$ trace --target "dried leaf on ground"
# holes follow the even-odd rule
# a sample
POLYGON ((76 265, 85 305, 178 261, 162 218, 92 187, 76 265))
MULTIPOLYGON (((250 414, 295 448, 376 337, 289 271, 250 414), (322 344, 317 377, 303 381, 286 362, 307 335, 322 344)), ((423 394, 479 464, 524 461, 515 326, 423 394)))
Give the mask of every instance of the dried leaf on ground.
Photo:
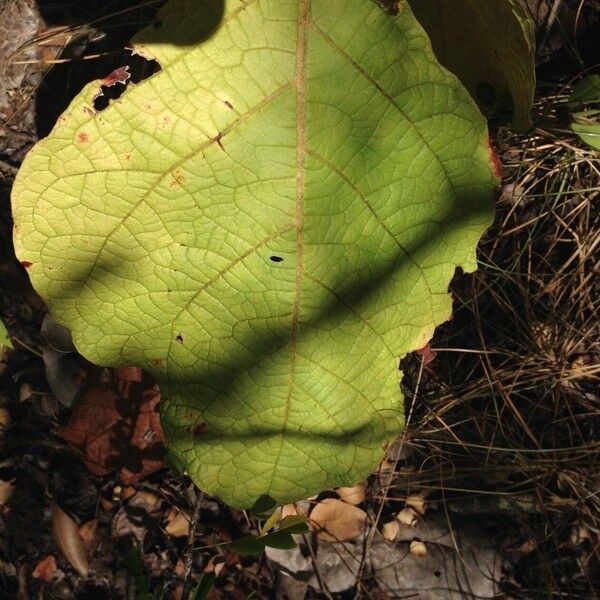
POLYGON ((346 541, 354 539, 362 533, 365 527, 367 519, 367 515, 362 509, 337 499, 327 498, 316 505, 310 515, 310 521, 317 530, 317 534, 319 538, 327 541, 346 541))
POLYGON ((59 429, 58 434, 79 451, 92 474, 100 476, 117 471, 123 483, 129 484, 142 479, 164 467, 163 458, 164 453, 163 434, 156 409, 160 399, 160 393, 155 383, 139 369, 125 368, 115 370, 113 375, 107 379, 105 370, 95 368, 88 375, 89 383, 67 425, 59 429))
POLYGON ((363 482, 351 487, 340 487, 335 489, 341 500, 354 505, 357 505, 364 501, 365 497, 365 486, 363 482))
POLYGON ((411 508, 404 508, 397 514, 396 518, 399 523, 406 526, 411 527, 416 522, 418 517, 416 512, 411 508))
POLYGON ((10 413, 8 409, 3 407, 0 407, 0 433, 9 425, 11 421, 11 417, 10 413))
POLYGON ((417 540, 410 541, 409 550, 412 555, 421 557, 427 555, 427 548, 424 542, 417 540))
POLYGON ((422 516, 424 516, 427 510, 427 504, 422 494, 409 494, 406 501, 406 507, 412 508, 415 512, 422 516))
POLYGON ((12 495, 14 491, 15 487, 14 479, 9 481, 0 479, 0 507, 4 506, 8 501, 12 495))
POLYGON ((190 527, 190 517, 183 512, 173 509, 168 518, 168 522, 164 530, 170 535, 174 537, 182 537, 188 535, 190 527))
POLYGON ((89 571, 89 565, 86 550, 82 539, 79 533, 79 529, 75 521, 60 508, 57 503, 53 503, 51 511, 52 515, 52 529, 54 538, 58 547, 65 558, 78 573, 84 577, 86 577, 89 571))
POLYGON ((42 579, 48 582, 52 581, 57 570, 57 565, 55 557, 52 555, 48 555, 37 563, 31 575, 32 578, 42 579))
POLYGON ((162 501, 158 496, 151 492, 141 490, 132 496, 117 512, 112 523, 112 534, 114 538, 131 537, 141 544, 148 531, 155 529, 161 515, 162 501))
POLYGON ((95 538, 98 524, 98 520, 94 518, 82 524, 79 528, 79 534, 84 543, 89 546, 93 540, 95 538))
POLYGON ((385 539, 389 541, 395 541, 399 535, 400 531, 400 525, 398 521, 394 519, 394 520, 388 522, 383 525, 382 529, 382 533, 385 539))

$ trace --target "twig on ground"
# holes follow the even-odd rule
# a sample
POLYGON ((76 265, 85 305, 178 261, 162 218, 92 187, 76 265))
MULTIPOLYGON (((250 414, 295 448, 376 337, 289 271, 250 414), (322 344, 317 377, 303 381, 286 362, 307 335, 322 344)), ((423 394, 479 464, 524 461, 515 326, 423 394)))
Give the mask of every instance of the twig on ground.
POLYGON ((194 552, 194 543, 200 519, 200 517, 203 501, 203 495, 201 491, 196 488, 196 498, 190 524, 185 554, 184 585, 182 595, 182 600, 188 600, 190 596, 192 585, 191 575, 192 576, 194 552))

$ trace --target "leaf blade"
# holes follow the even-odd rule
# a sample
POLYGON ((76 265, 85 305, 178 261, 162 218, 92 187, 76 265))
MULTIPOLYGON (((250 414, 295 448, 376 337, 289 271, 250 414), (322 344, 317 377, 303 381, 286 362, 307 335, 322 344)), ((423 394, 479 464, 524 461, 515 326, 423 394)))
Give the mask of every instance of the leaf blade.
POLYGON ((159 61, 163 70, 128 91, 100 114, 88 110, 97 85, 85 87, 51 135, 31 152, 14 187, 14 215, 20 231, 15 240, 20 258, 32 261, 31 278, 58 320, 71 326, 76 347, 95 363, 141 365, 159 378, 162 393, 161 418, 171 457, 206 491, 244 508, 266 493, 280 504, 363 479, 381 459, 383 442, 394 437, 404 424, 397 363, 403 354, 424 345, 452 308, 446 287, 456 265, 474 270, 476 240, 490 222, 492 178, 487 151, 485 122, 458 82, 435 62, 428 40, 405 5, 394 20, 373 4, 360 0, 324 2, 256 0, 243 6, 226 1, 222 22, 198 43, 188 43, 194 29, 200 29, 210 3, 175 0, 162 10, 163 29, 143 31, 135 43, 159 61), (305 124, 299 116, 303 87, 305 124))

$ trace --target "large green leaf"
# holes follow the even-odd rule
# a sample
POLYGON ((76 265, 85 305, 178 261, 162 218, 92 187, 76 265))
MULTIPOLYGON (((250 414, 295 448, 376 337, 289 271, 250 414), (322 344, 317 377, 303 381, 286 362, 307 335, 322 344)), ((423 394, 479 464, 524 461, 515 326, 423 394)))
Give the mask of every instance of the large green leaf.
POLYGON ((440 62, 458 76, 471 93, 482 105, 498 109, 512 105, 514 109, 513 122, 517 129, 526 129, 530 124, 530 114, 535 88, 535 39, 533 25, 521 6, 518 0, 409 0, 415 14, 430 36, 433 47, 440 62))
POLYGON ((163 425, 173 460, 205 490, 236 506, 248 507, 263 493, 281 502, 299 499, 331 486, 350 485, 367 475, 383 456, 383 446, 403 427, 403 404, 399 386, 399 358, 429 341, 436 325, 448 318, 452 305, 446 289, 457 264, 474 270, 476 242, 490 222, 493 184, 485 121, 461 84, 435 61, 428 39, 405 4, 394 19, 369 0, 228 0, 222 8, 215 1, 173 0, 162 10, 161 25, 143 31, 135 41, 138 52, 156 57, 163 69, 97 113, 91 108, 99 83, 85 87, 48 137, 30 152, 18 176, 13 193, 16 246, 20 259, 30 262, 30 278, 56 318, 71 328, 76 346, 89 360, 106 365, 137 364, 152 372, 161 383, 163 425))

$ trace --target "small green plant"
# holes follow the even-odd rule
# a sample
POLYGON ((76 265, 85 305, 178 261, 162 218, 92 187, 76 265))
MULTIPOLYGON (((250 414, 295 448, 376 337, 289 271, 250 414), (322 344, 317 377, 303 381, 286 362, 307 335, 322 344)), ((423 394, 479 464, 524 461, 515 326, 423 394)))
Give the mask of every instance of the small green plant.
POLYGON ((6 326, 2 320, 0 320, 0 349, 5 348, 13 349, 13 347, 6 326))
MULTIPOLYGON (((187 471, 201 489, 243 508, 267 493, 280 505, 331 487, 352 484, 368 475, 382 458, 385 444, 397 435, 404 423, 398 360, 427 343, 437 325, 451 316, 448 283, 458 265, 467 271, 476 269, 475 245, 492 220, 493 171, 485 119, 459 80, 438 63, 428 37, 405 1, 387 13, 371 0, 170 0, 155 25, 140 32, 133 41, 134 52, 160 64, 160 70, 102 108, 95 103, 103 86, 128 83, 127 68, 83 89, 49 135, 29 153, 15 183, 13 197, 16 250, 54 317, 71 329, 77 349, 91 361, 104 365, 136 364, 151 372, 162 386, 161 418, 172 465, 187 471)), ((287 545, 300 524, 283 520, 276 531, 263 533, 246 546, 287 545)), ((523 120, 528 100, 515 98, 517 112, 523 120)))
POLYGON ((600 150, 600 75, 594 74, 585 77, 578 81, 574 87, 571 95, 569 99, 569 104, 571 108, 571 115, 572 119, 571 128, 578 136, 592 148, 596 150, 600 150))
POLYGON ((258 536, 247 536, 234 541, 229 544, 230 548, 241 554, 248 555, 257 555, 262 553, 266 547, 282 549, 291 549, 296 547, 296 543, 291 534, 300 534, 308 532, 308 527, 305 516, 297 515, 291 515, 281 518, 280 512, 274 512, 269 519, 267 519, 258 536))
POLYGON ((136 600, 163 600, 165 596, 164 588, 157 586, 152 592, 150 589, 150 577, 144 564, 141 550, 138 545, 134 545, 123 558, 124 563, 127 571, 132 578, 135 586, 136 596, 136 600))

